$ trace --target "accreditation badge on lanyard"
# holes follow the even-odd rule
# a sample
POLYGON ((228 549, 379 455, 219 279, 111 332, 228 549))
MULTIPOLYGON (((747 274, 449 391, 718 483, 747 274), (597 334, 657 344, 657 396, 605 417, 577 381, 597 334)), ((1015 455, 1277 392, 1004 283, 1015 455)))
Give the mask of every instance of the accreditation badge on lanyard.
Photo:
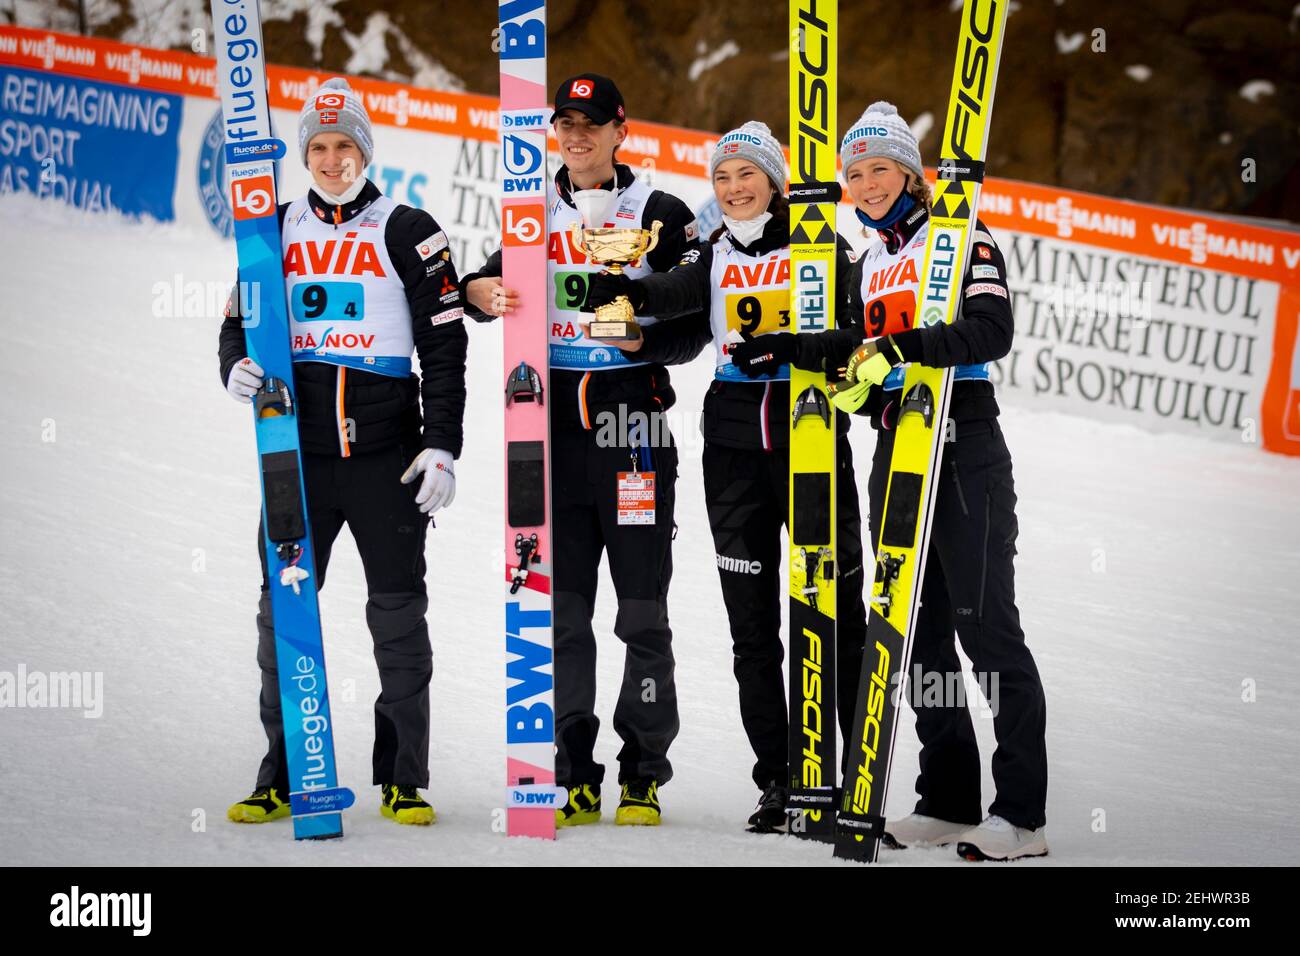
POLYGON ((655 525, 655 475, 648 445, 641 430, 634 425, 629 434, 629 442, 633 449, 630 460, 632 471, 617 472, 617 526, 655 525))
POLYGON ((655 472, 618 472, 617 513, 617 524, 621 526, 628 525, 655 525, 655 472))

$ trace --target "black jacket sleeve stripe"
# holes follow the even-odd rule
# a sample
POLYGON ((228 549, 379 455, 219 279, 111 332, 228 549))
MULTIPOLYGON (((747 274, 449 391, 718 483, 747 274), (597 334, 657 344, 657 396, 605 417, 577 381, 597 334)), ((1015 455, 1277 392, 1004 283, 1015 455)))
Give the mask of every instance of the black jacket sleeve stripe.
POLYGON ((958 304, 959 316, 953 323, 919 327, 892 337, 905 359, 938 368, 967 364, 977 364, 999 359, 1009 353, 1014 333, 1014 326, 1004 258, 984 223, 977 221, 972 237, 971 253, 958 304))
POLYGON ((420 368, 424 447, 444 449, 459 457, 463 444, 463 422, 466 399, 465 375, 468 337, 462 320, 464 301, 449 246, 423 260, 416 248, 425 240, 442 235, 441 228, 427 211, 399 205, 390 216, 385 235, 386 247, 404 285, 412 319, 412 333, 420 368))

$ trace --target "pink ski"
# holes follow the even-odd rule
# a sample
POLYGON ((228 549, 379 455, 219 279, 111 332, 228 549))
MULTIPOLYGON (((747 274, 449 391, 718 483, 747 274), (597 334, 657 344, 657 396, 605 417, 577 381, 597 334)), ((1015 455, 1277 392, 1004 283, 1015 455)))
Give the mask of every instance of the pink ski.
POLYGON ((509 835, 555 838, 555 815, 562 803, 555 785, 550 500, 549 419, 546 404, 548 384, 546 177, 547 124, 545 0, 501 0, 499 4, 500 94, 500 161, 503 285, 518 291, 520 306, 502 319, 504 329, 506 474, 505 479, 505 609, 507 698, 507 831, 509 835))

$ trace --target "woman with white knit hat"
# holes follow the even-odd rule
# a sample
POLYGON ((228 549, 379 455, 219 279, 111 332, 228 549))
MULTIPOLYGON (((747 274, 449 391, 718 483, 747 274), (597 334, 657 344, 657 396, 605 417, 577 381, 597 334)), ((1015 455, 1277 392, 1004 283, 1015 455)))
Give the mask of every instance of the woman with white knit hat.
MULTIPOLYGON (((593 277, 589 305, 593 308, 625 293, 639 313, 691 315, 644 328, 642 339, 625 348, 645 360, 671 362, 697 340, 701 330, 712 333, 716 377, 705 398, 703 412, 705 497, 732 639, 742 721, 757 760, 751 774, 762 795, 748 825, 755 832, 775 832, 787 828, 786 800, 789 781, 787 700, 782 665, 780 570, 785 552, 780 535, 788 513, 788 466, 789 362, 804 368, 824 368, 827 343, 805 336, 801 353, 779 347, 796 339, 782 330, 791 328, 789 222, 784 155, 765 124, 751 121, 721 137, 712 154, 709 173, 724 221, 702 248, 689 250, 675 269, 636 280, 606 275, 593 277)), ((840 722, 843 730, 850 724, 865 631, 861 521, 847 433, 848 416, 839 416, 837 538, 839 552, 837 598, 840 722)), ((837 250, 838 302, 845 302, 850 265, 848 244, 841 237, 837 250)), ((836 323, 850 322, 846 308, 836 308, 836 323)))
MULTIPOLYGON (((305 487, 319 587, 323 586, 333 541, 347 523, 364 567, 368 593, 366 619, 373 638, 381 691, 376 703, 372 782, 382 787, 381 812, 398 823, 431 824, 434 811, 416 789, 429 784, 431 646, 426 622, 425 539, 432 512, 451 504, 456 489, 453 462, 462 448, 467 336, 462 322, 463 302, 446 235, 427 212, 394 202, 363 174, 374 152, 371 124, 360 95, 342 77, 329 80, 306 99, 300 115, 297 146, 314 182, 305 195, 279 208, 305 487), (412 353, 419 359, 420 375, 413 371, 412 353)), ((262 674, 260 709, 268 744, 252 795, 229 808, 231 821, 259 823, 290 816, 273 622, 263 565, 257 658, 262 674)), ((263 370, 247 356, 237 286, 219 337, 222 381, 234 399, 248 403, 262 386, 263 370)))
POLYGON ((998 746, 991 759, 996 795, 982 823, 980 758, 969 712, 961 699, 933 706, 910 694, 922 747, 915 813, 886 825, 886 846, 956 845, 966 859, 1009 859, 1046 854, 1045 809, 1047 782, 1044 691, 1033 657, 1025 643, 1014 596, 1013 560, 1018 529, 1011 459, 998 422, 998 407, 988 365, 1009 353, 1014 327, 1004 258, 984 223, 974 224, 970 261, 963 279, 960 317, 951 325, 917 326, 917 294, 924 264, 931 203, 916 139, 892 103, 872 103, 843 139, 841 153, 845 181, 863 229, 877 240, 855 264, 849 290, 849 311, 858 322, 853 332, 825 332, 847 373, 834 398, 837 408, 869 415, 879 434, 868 486, 873 540, 878 537, 906 362, 955 368, 949 414, 953 437, 945 449, 934 507, 930 549, 913 640, 911 668, 943 676, 942 687, 962 680, 953 631, 978 675, 995 675, 994 728, 998 746))

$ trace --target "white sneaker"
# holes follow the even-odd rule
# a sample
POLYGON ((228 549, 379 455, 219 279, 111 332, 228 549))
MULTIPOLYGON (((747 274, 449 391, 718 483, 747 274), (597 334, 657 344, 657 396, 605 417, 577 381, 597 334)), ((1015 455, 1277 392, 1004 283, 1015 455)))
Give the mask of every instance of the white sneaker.
POLYGON ((883 842, 885 846, 895 849, 904 849, 910 846, 917 847, 931 847, 948 845, 967 832, 970 828, 968 824, 952 822, 916 813, 894 822, 886 822, 883 842))
POLYGON ((1034 830, 1019 828, 997 815, 990 815, 979 826, 968 829, 957 842, 957 854, 968 861, 992 860, 1005 861, 1028 857, 1046 856, 1048 852, 1044 826, 1034 830))

